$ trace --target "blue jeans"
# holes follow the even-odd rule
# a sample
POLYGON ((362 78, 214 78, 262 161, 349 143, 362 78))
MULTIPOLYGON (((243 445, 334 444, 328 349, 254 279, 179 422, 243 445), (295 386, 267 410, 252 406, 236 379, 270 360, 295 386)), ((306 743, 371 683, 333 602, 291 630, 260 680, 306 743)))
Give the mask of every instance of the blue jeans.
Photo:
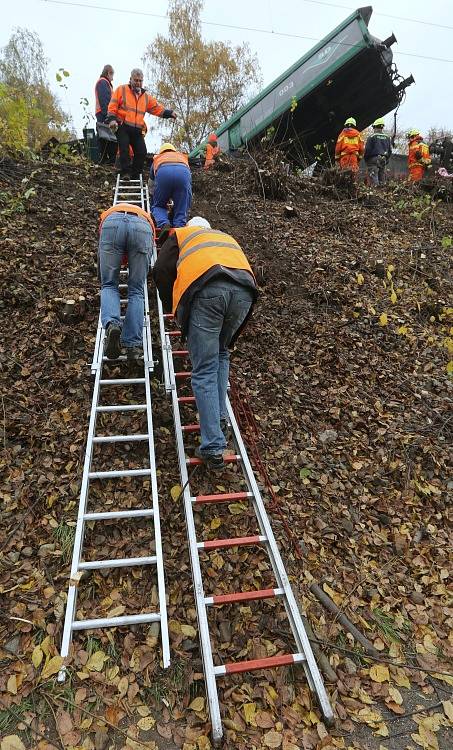
POLYGON ((169 223, 167 205, 169 199, 173 199, 174 204, 172 226, 175 227, 182 227, 186 225, 192 199, 191 173, 189 168, 183 164, 164 164, 159 167, 155 177, 152 211, 154 217, 159 228, 169 223))
POLYGON ((121 212, 114 212, 107 217, 103 223, 99 241, 99 251, 101 286, 101 321, 104 328, 111 322, 117 323, 122 329, 121 341, 125 347, 141 346, 144 315, 144 288, 150 263, 153 241, 153 234, 150 224, 144 219, 138 216, 121 212), (119 275, 122 256, 127 252, 129 273, 127 280, 128 284, 128 303, 123 327, 120 318, 120 308, 119 275))
POLYGON ((192 366, 192 386, 199 414, 201 438, 200 450, 207 454, 222 452, 226 446, 226 441, 220 427, 220 418, 227 418, 226 400, 229 370, 229 355, 228 346, 235 333, 244 321, 253 301, 253 293, 251 289, 241 286, 226 278, 220 278, 207 283, 195 296, 192 301, 187 334, 187 344, 192 366))

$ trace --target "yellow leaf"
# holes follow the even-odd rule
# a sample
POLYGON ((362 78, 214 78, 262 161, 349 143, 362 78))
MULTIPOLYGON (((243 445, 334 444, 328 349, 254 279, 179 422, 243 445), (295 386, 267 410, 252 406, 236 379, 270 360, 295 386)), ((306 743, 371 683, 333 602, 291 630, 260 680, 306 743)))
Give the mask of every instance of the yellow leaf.
POLYGON ((327 583, 323 583, 323 589, 334 602, 337 606, 341 606, 344 597, 330 587, 327 583))
POLYGON ((119 667, 116 665, 106 670, 106 677, 109 682, 112 682, 114 678, 118 675, 119 671, 119 667))
POLYGON ((101 672, 105 661, 109 658, 104 651, 100 650, 92 654, 84 668, 89 671, 94 671, 101 672))
POLYGON ((197 697, 190 703, 189 708, 190 709, 196 712, 200 712, 204 710, 205 699, 201 696, 197 697))
POLYGON ((141 718, 138 722, 138 726, 141 730, 146 731, 150 730, 151 729, 155 726, 156 722, 156 720, 151 716, 146 716, 148 717, 141 718))
POLYGON ((196 636, 197 632, 195 628, 193 626, 186 624, 181 624, 181 632, 188 637, 192 638, 196 636))
POLYGON ((449 700, 445 701, 442 701, 443 708, 446 716, 453 722, 453 702, 449 700))
POLYGON ((168 624, 169 629, 172 633, 179 634, 182 632, 181 628, 181 624, 176 620, 170 620, 168 624))
POLYGON ((385 681, 389 681, 390 677, 389 672, 387 665, 381 664, 375 664, 369 669, 370 678, 375 682, 381 683, 385 681))
POLYGON ((387 325, 388 323, 388 317, 386 313, 382 313, 379 318, 379 325, 383 327, 387 325))
POLYGON ((453 360, 450 360, 447 365, 446 370, 448 374, 453 374, 453 360))
POLYGON ((408 331, 408 330, 407 326, 403 325, 397 329, 397 333, 400 335, 407 335, 408 331))
POLYGON ((256 703, 246 703, 243 707, 245 720, 248 725, 256 726, 255 716, 256 710, 256 703))
POLYGON ((222 522, 220 518, 214 518, 211 522, 210 526, 211 530, 215 530, 220 527, 220 526, 222 522))
POLYGON ((176 502, 181 494, 182 490, 181 486, 178 484, 176 485, 175 485, 171 488, 170 492, 172 499, 176 502))
POLYGON ((395 683, 400 687, 403 687, 410 688, 411 686, 410 682, 406 674, 401 669, 397 669, 394 678, 395 683))
POLYGON ((238 515, 242 513, 246 510, 247 510, 247 506, 243 504, 239 503, 232 503, 228 505, 229 512, 233 515, 238 515))
POLYGON ((41 679, 45 680, 46 679, 56 674, 61 668, 63 664, 63 658, 60 656, 55 656, 50 659, 44 667, 41 673, 41 679))
POLYGON ((4 737, 1 741, 1 750, 25 750, 25 747, 21 739, 16 735, 9 735, 4 737))
POLYGON ((117 689, 121 697, 125 696, 128 690, 129 685, 128 678, 125 676, 119 680, 117 687, 117 689))
POLYGON ((143 705, 139 705, 137 708, 137 711, 141 717, 144 717, 149 716, 150 712, 150 710, 147 706, 143 705))
POLYGON ((202 736, 197 738, 197 746, 198 750, 211 750, 211 744, 209 738, 206 736, 202 736))
POLYGON ((283 739, 282 734, 275 731, 271 730, 264 735, 262 739, 264 746, 272 748, 277 748, 281 746, 283 739))
POLYGON ((38 668, 43 658, 43 652, 39 645, 37 645, 34 649, 32 653, 32 662, 35 668, 38 668))
POLYGON ((14 674, 9 677, 9 678, 7 682, 7 689, 11 694, 16 695, 17 693, 17 684, 16 675, 14 674))
POLYGON ((397 296, 396 292, 392 289, 392 291, 390 297, 391 302, 394 304, 397 302, 397 296))
POLYGON ((361 273, 357 273, 356 276, 356 280, 358 285, 363 285, 364 281, 364 277, 361 273))
POLYGON ((374 734, 379 735, 377 736, 388 737, 389 735, 389 731, 387 725, 383 722, 381 722, 378 726, 376 730, 375 729, 374 734))

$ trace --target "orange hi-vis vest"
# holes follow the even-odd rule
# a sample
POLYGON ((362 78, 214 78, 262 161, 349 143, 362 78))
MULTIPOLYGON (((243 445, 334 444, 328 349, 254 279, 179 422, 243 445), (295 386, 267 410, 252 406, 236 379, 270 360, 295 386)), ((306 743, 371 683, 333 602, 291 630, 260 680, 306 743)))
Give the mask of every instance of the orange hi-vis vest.
POLYGON ((156 154, 153 159, 154 174, 156 174, 160 166, 164 164, 183 164, 189 167, 188 159, 187 155, 180 152, 177 152, 169 150, 171 151, 166 151, 161 154, 156 154))
POLYGON ((179 248, 179 258, 177 262, 177 277, 173 286, 173 300, 172 311, 174 315, 182 297, 189 287, 206 272, 214 266, 221 265, 227 268, 247 270, 254 277, 251 267, 244 253, 239 245, 231 235, 216 230, 193 227, 185 227, 174 229, 179 248))
POLYGON ((157 100, 146 92, 142 92, 140 95, 136 96, 129 84, 120 86, 113 92, 111 100, 108 107, 108 114, 113 116, 122 123, 138 128, 143 128, 144 124, 144 116, 146 112, 157 116, 161 116, 165 109, 157 100))
POLYGON ((337 141, 335 151, 335 155, 337 159, 347 155, 355 154, 356 156, 361 157, 364 152, 364 144, 360 136, 360 132, 354 128, 344 128, 339 135, 337 141))
POLYGON ((107 82, 112 92, 113 88, 111 81, 107 78, 101 76, 98 80, 95 85, 95 113, 96 115, 102 111, 102 108, 99 101, 98 94, 97 86, 100 81, 105 81, 107 82))
POLYGON ((101 214, 100 221, 100 231, 103 223, 108 216, 116 212, 123 212, 132 213, 146 220, 150 225, 152 229, 154 237, 156 237, 156 233, 155 226, 151 217, 145 210, 138 206, 132 204, 124 203, 120 203, 113 206, 106 210, 101 214))
POLYGON ((204 163, 205 168, 214 165, 214 157, 220 153, 220 147, 217 145, 215 146, 208 142, 206 148, 205 165, 204 163))
POLYGON ((409 141, 408 162, 409 169, 414 166, 420 166, 427 167, 431 162, 429 150, 429 146, 417 138, 409 141))

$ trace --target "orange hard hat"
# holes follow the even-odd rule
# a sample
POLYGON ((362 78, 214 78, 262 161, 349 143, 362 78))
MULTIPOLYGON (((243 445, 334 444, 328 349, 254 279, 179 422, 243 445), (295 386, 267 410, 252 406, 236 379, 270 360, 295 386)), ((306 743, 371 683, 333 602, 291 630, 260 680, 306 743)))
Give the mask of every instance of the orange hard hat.
POLYGON ((217 137, 216 133, 211 133, 208 137, 208 142, 215 142, 217 141, 217 137))

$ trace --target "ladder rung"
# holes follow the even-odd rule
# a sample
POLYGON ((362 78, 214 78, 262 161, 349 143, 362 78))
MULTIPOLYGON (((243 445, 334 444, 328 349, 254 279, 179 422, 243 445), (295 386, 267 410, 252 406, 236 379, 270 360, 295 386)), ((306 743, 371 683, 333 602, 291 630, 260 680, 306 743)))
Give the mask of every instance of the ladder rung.
POLYGON ((118 287, 120 289, 124 288, 126 289, 128 288, 128 284, 119 284, 118 287))
POLYGON ((120 304, 124 304, 128 303, 128 299, 126 298, 121 298, 120 300, 120 304))
POLYGON ((104 355, 102 358, 103 361, 106 361, 110 363, 120 361, 125 361, 126 359, 126 355, 120 355, 114 359, 108 358, 108 357, 104 355))
POLYGON ((151 517, 155 514, 153 509, 145 509, 141 510, 135 510, 100 512, 86 513, 83 517, 85 521, 105 520, 119 518, 132 518, 151 517))
POLYGON ((171 313, 169 313, 165 314, 164 312, 163 317, 165 319, 173 319, 174 317, 175 316, 171 313))
POLYGON ((243 601, 249 601, 272 598, 285 595, 284 588, 278 588, 276 589, 269 589, 240 592, 222 595, 216 595, 205 597, 205 603, 207 606, 212 605, 218 605, 243 601))
POLYGON ((189 424, 187 425, 183 425, 180 429, 184 432, 195 432, 200 430, 200 428, 199 424, 189 424))
POLYGON ((215 503, 230 502, 236 500, 243 500, 253 497, 253 492, 242 491, 244 492, 230 493, 220 494, 202 495, 196 496, 191 498, 193 504, 208 504, 215 503))
POLYGON ((194 403, 195 401, 195 397, 193 396, 181 396, 183 397, 178 397, 178 402, 181 403, 194 403))
POLYGON ((261 544, 267 540, 266 536, 258 535, 253 536, 214 540, 209 540, 197 543, 198 548, 207 550, 225 548, 248 545, 261 544))
POLYGON ((157 558, 156 556, 144 556, 146 557, 126 558, 122 558, 92 561, 80 562, 78 566, 78 570, 86 570, 121 567, 128 567, 144 565, 152 565, 156 564, 157 558))
POLYGON ((120 378, 116 379, 102 379, 99 381, 101 385, 122 385, 141 384, 145 384, 145 378, 125 378, 123 379, 120 378))
POLYGON ((97 436, 93 438, 93 443, 102 443, 125 442, 137 442, 148 441, 149 435, 147 434, 132 434, 128 435, 121 435, 101 436, 97 436))
POLYGON ((189 354, 188 350, 180 349, 182 350, 172 350, 172 355, 175 356, 188 356, 189 354))
POLYGON ((214 675, 219 676, 227 674, 246 672, 288 665, 305 661, 305 656, 301 653, 287 654, 279 656, 266 657, 261 659, 231 663, 214 667, 214 675))
POLYGON ((155 622, 159 622, 161 618, 159 613, 146 613, 144 614, 124 616, 86 620, 77 620, 73 622, 72 627, 73 630, 80 630, 101 628, 108 627, 116 627, 134 624, 143 624, 155 622))
POLYGON ((152 471, 151 469, 133 469, 131 470, 105 471, 91 472, 90 471, 88 475, 89 479, 107 479, 111 478, 132 477, 148 476, 151 475, 152 471))
POLYGON ((179 372, 175 372, 175 378, 179 379, 183 379, 191 377, 192 372, 190 371, 183 371, 179 372))
MULTIPOLYGON (((239 462, 242 458, 238 455, 230 454, 223 457, 224 463, 235 463, 239 462)), ((186 464, 192 466, 196 465, 200 465, 204 463, 201 458, 193 457, 186 459, 186 464)))
POLYGON ((139 411, 143 411, 147 409, 147 404, 128 404, 126 405, 116 405, 100 406, 96 407, 96 411, 98 412, 135 411, 135 410, 139 411))
POLYGON ((166 331, 166 335, 171 336, 179 336, 181 335, 181 331, 180 330, 177 330, 173 331, 166 331))

